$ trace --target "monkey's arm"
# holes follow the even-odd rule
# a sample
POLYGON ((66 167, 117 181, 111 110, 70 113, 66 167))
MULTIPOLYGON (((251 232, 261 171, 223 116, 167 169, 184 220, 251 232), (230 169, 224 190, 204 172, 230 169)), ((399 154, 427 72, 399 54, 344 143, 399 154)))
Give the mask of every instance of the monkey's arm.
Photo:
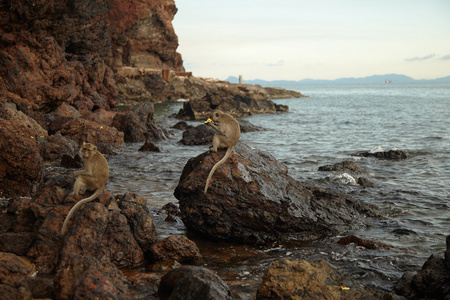
POLYGON ((207 124, 210 126, 221 135, 225 135, 225 134, 217 125, 210 123, 207 124))

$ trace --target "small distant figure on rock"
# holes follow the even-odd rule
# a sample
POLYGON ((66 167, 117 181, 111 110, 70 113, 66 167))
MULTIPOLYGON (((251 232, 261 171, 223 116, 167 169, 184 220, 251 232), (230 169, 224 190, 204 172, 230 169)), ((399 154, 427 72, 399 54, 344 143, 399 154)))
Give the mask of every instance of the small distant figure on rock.
POLYGON ((447 250, 446 250, 444 255, 445 261, 445 263, 447 270, 450 270, 450 234, 448 237, 447 235, 446 242, 447 250))

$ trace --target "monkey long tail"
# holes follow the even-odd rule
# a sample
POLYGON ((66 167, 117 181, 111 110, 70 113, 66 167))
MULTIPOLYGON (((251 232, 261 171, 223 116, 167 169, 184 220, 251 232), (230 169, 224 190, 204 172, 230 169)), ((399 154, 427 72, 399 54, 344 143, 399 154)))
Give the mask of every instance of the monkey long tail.
POLYGON ((204 191, 205 195, 207 191, 209 186, 210 181, 216 169, 221 165, 230 157, 234 147, 228 147, 226 153, 222 159, 213 166, 208 176, 205 187, 204 191))
POLYGON ((81 205, 89 202, 97 198, 103 191, 103 189, 98 189, 96 190, 95 190, 94 194, 89 197, 85 198, 81 200, 73 206, 66 217, 61 230, 61 235, 64 235, 66 231, 66 229, 68 222, 71 217, 75 212, 81 205))

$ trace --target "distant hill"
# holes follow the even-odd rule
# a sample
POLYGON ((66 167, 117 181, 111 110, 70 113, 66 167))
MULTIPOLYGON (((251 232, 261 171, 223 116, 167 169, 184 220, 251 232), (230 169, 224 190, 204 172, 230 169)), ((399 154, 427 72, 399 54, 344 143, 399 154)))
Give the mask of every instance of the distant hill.
MULTIPOLYGON (((245 80, 244 78, 244 83, 249 84, 257 84, 262 86, 273 85, 279 85, 302 84, 354 84, 377 83, 384 83, 389 80, 392 83, 409 83, 432 82, 450 82, 450 76, 445 77, 431 80, 416 80, 412 78, 405 75, 393 74, 387 74, 385 75, 375 75, 359 78, 341 78, 333 80, 307 79, 296 81, 281 80, 269 81, 257 79, 251 80, 245 80)), ((225 80, 231 83, 238 83, 239 81, 238 77, 230 76, 225 80)))

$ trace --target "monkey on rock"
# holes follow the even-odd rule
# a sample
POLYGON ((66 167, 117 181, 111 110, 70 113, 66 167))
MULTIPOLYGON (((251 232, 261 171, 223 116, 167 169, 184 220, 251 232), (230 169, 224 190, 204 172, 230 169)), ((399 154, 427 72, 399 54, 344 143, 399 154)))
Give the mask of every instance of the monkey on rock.
POLYGON ((205 123, 211 127, 216 131, 213 138, 213 144, 210 148, 210 151, 216 152, 220 148, 227 148, 226 153, 222 159, 214 165, 209 174, 206 183, 204 191, 205 195, 206 194, 211 179, 215 170, 227 160, 231 156, 233 149, 238 142, 240 135, 240 126, 237 120, 229 114, 223 112, 219 110, 215 110, 210 117, 205 123))
POLYGON ((74 176, 78 176, 74 184, 73 192, 69 195, 78 195, 81 189, 85 189, 89 191, 95 191, 90 197, 82 199, 71 208, 64 222, 61 230, 61 234, 64 235, 67 227, 68 222, 71 217, 80 206, 97 198, 103 191, 109 176, 109 167, 107 161, 103 155, 98 151, 96 146, 90 143, 84 142, 80 150, 80 154, 85 162, 85 169, 73 173, 74 176))

